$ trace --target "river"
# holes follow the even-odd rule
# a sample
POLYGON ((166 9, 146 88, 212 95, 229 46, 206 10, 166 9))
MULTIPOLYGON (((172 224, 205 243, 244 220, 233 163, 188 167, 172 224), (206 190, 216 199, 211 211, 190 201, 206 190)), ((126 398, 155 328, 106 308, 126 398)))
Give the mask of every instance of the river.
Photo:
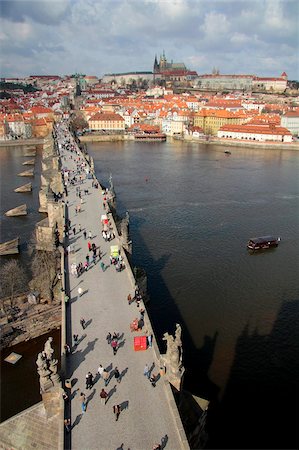
POLYGON ((111 171, 117 196, 118 212, 123 213, 128 210, 130 214, 130 231, 133 242, 133 264, 146 268, 150 296, 149 311, 160 346, 163 351, 162 335, 165 331, 174 332, 176 322, 181 322, 186 372, 184 386, 195 394, 211 400, 209 419, 210 448, 296 448, 296 417, 298 397, 298 319, 299 191, 298 187, 299 153, 290 151, 231 148, 232 154, 226 155, 222 146, 188 143, 174 141, 165 143, 96 143, 88 145, 88 150, 94 159, 97 178, 106 185, 111 171), (252 255, 247 252, 246 245, 248 238, 269 234, 281 236, 279 248, 252 255))

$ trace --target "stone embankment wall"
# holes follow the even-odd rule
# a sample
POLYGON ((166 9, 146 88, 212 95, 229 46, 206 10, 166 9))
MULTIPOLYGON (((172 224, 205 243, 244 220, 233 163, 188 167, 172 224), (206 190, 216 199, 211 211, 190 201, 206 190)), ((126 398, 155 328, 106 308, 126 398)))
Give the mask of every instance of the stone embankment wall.
POLYGON ((31 139, 26 139, 10 140, 6 140, 4 141, 0 140, 0 147, 22 146, 33 145, 40 145, 44 144, 45 140, 44 138, 33 138, 31 139))
POLYGON ((208 140, 203 139, 199 138, 195 138, 191 136, 185 136, 181 140, 183 141, 203 144, 212 145, 217 145, 233 147, 240 147, 244 148, 244 147, 252 149, 265 149, 288 150, 299 150, 299 142, 290 143, 286 143, 276 142, 278 143, 271 142, 265 143, 261 142, 257 142, 239 141, 233 140, 212 138, 208 140))
POLYGON ((135 136, 131 135, 117 134, 113 135, 105 134, 92 134, 88 135, 80 136, 80 142, 105 142, 126 141, 133 141, 135 136))

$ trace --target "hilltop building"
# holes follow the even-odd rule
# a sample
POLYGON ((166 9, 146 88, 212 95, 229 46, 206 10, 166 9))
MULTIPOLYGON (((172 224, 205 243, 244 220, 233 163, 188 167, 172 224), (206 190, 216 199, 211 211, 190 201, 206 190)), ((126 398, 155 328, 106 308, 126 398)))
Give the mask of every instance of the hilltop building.
POLYGON ((161 79, 165 81, 176 82, 184 82, 194 80, 198 75, 196 71, 191 71, 187 69, 184 63, 180 62, 168 62, 163 49, 163 53, 164 54, 160 55, 159 64, 156 55, 155 57, 153 69, 153 77, 154 81, 158 79, 161 79))
POLYGON ((224 90, 231 91, 235 90, 248 91, 267 91, 279 93, 284 92, 287 87, 287 75, 284 71, 280 77, 275 78, 271 77, 258 77, 254 75, 228 75, 216 73, 200 75, 196 80, 194 86, 204 90, 212 90, 219 91, 224 90))

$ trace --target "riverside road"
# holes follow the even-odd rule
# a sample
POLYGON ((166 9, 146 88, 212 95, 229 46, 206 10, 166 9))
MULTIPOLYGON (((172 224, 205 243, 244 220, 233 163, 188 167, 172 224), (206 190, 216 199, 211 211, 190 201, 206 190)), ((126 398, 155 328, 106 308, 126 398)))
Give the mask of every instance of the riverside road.
MULTIPOLYGON (((71 432, 66 434, 66 444, 74 450, 128 450, 151 450, 156 443, 172 450, 183 448, 176 425, 173 412, 170 407, 165 386, 164 378, 160 378, 154 388, 143 372, 146 364, 150 367, 155 364, 152 373, 159 374, 159 363, 152 348, 142 351, 135 352, 133 344, 134 336, 146 334, 142 332, 131 332, 130 327, 132 320, 140 315, 139 310, 145 305, 141 302, 139 309, 135 302, 129 305, 127 299, 129 293, 134 297, 134 290, 126 267, 122 272, 117 272, 114 265, 110 265, 110 245, 118 245, 118 237, 107 243, 102 237, 101 216, 104 212, 102 190, 92 187, 92 180, 85 177, 83 170, 83 183, 79 185, 68 185, 68 217, 71 221, 71 230, 76 227, 76 235, 70 230, 69 239, 73 251, 68 254, 70 298, 66 306, 68 322, 67 331, 67 343, 73 351, 67 356, 66 375, 72 382, 70 405, 71 432), (88 235, 91 231, 92 241, 100 248, 103 256, 100 262, 98 256, 95 264, 91 263, 89 269, 77 278, 70 273, 71 263, 84 263, 87 254, 92 258, 92 252, 88 252, 88 235), (108 332, 120 334, 119 348, 115 356, 106 338, 108 332), (109 384, 105 387, 104 379, 96 373, 100 364, 110 373, 109 384), (85 388, 85 376, 90 371, 93 375, 95 382, 90 390, 85 388), (76 214, 76 206, 81 203, 76 193, 76 186, 80 186, 82 197, 81 211, 76 214), (83 391, 87 399, 86 412, 82 413, 80 395, 83 391), (116 422, 113 411, 113 405, 121 405, 121 414, 116 422), (103 387, 109 395, 106 405, 101 402, 100 393, 103 387), (119 384, 114 376, 115 366, 122 376, 119 384), (72 337, 75 333, 80 341, 75 348, 72 337), (80 317, 84 317, 87 326, 84 330, 80 324, 80 317), (108 268, 104 271, 100 268, 102 260, 108 268), (83 294, 78 296, 78 287, 83 289, 83 294), (83 236, 84 229, 87 233, 87 240, 83 236), (84 190, 88 189, 89 193, 84 196, 84 190)), ((77 169, 77 153, 61 148, 62 165, 74 174, 77 169)))

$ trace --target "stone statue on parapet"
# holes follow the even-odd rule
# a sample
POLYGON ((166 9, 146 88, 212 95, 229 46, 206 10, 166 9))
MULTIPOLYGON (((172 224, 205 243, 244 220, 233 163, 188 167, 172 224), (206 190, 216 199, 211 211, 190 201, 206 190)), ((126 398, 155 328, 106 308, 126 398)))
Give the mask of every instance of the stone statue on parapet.
POLYGON ((52 386, 52 383, 50 379, 51 372, 48 368, 48 364, 45 355, 42 354, 44 353, 39 353, 36 361, 37 369, 40 379, 39 378, 41 392, 45 391, 52 386))
POLYGON ((110 189, 109 189, 111 193, 112 196, 115 196, 115 192, 112 178, 112 174, 110 172, 109 181, 110 185, 110 189))
POLYGON ((54 351, 51 345, 53 341, 53 338, 51 337, 49 337, 44 346, 44 352, 48 361, 50 361, 52 358, 52 354, 53 356, 54 351))
POLYGON ((177 388, 179 391, 181 387, 181 381, 183 374, 185 370, 182 363, 182 356, 183 352, 182 348, 181 331, 181 326, 178 324, 176 324, 175 336, 170 335, 168 332, 164 333, 163 340, 166 341, 167 347, 166 354, 164 354, 161 360, 165 366, 167 370, 167 377, 169 382, 177 388))
POLYGON ((38 357, 36 362, 37 366, 37 370, 40 377, 40 384, 41 392, 44 392, 51 388, 52 386, 60 383, 60 377, 57 372, 58 366, 58 360, 53 357, 54 351, 52 347, 53 338, 49 337, 44 346, 44 351, 38 354, 38 357))

